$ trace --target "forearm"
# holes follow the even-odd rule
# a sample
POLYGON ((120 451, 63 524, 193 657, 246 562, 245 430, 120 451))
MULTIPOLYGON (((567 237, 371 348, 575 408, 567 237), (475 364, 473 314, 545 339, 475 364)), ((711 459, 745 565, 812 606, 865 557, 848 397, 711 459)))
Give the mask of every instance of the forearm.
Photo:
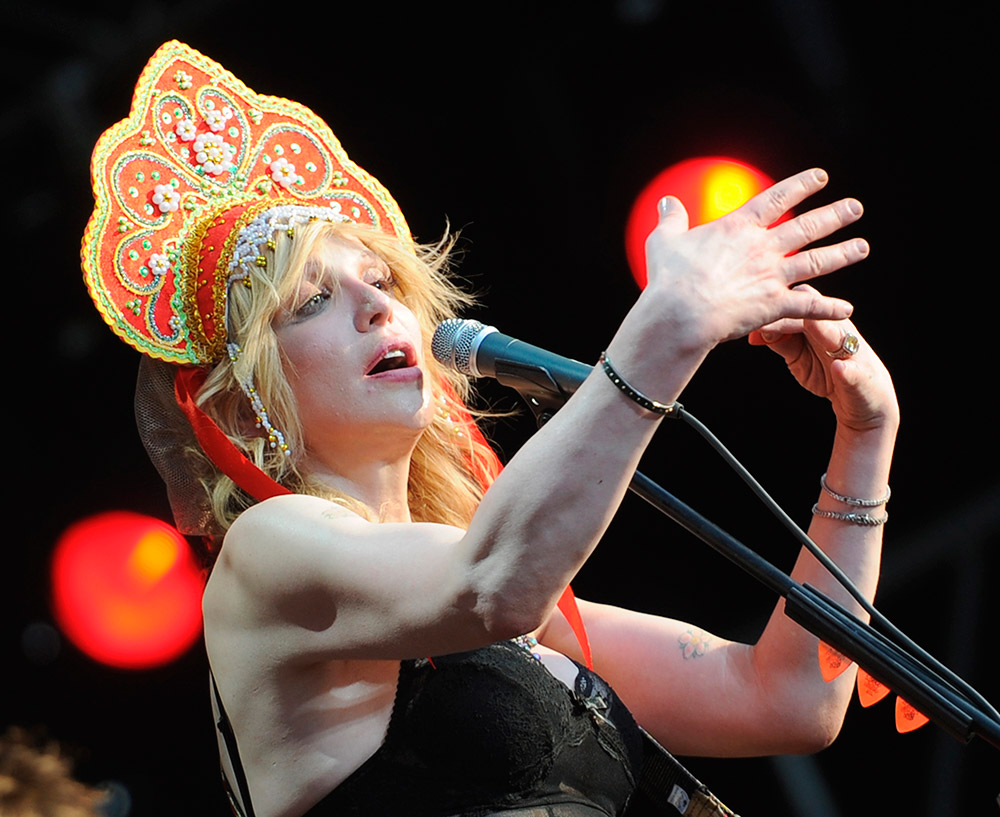
MULTIPOLYGON (((819 730, 818 743, 825 743, 837 733, 851 695, 854 673, 849 671, 832 683, 823 682, 818 663, 817 638, 787 617, 782 601, 777 606, 762 636, 753 649, 754 663, 766 695, 786 702, 790 729, 819 730)), ((827 483, 835 492, 845 496, 868 499, 886 497, 890 466, 898 419, 891 415, 881 427, 860 432, 838 427, 827 472, 827 483)), ((811 538, 845 573, 870 602, 874 597, 879 573, 884 526, 861 526, 844 520, 814 516, 809 532, 811 538)), ((812 555, 803 548, 791 575, 797 582, 811 584, 865 621, 867 616, 860 606, 812 555)), ((874 517, 884 516, 886 507, 861 508, 839 501, 821 490, 817 503, 820 509, 842 513, 867 512, 874 517)))
MULTIPOLYGON (((499 626, 527 631, 539 625, 569 581, 596 546, 619 505, 641 455, 657 427, 659 419, 624 395, 598 367, 566 405, 517 453, 485 497, 467 533, 477 594, 486 618, 499 618, 499 626)), ((648 303, 638 303, 607 350, 617 370, 637 388, 664 403, 675 400, 708 351, 663 338, 683 334, 679 325, 673 333, 667 325, 647 323, 648 303)))

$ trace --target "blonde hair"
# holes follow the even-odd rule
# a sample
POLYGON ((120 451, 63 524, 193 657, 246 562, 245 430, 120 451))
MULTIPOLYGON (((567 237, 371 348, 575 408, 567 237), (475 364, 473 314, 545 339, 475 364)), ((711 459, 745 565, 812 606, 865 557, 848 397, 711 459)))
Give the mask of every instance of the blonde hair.
MULTIPOLYGON (((377 522, 377 509, 368 508, 354 498, 330 489, 299 470, 304 439, 293 392, 287 380, 273 324, 281 309, 294 298, 314 249, 330 236, 354 238, 387 262, 397 285, 397 297, 414 313, 420 324, 425 351, 429 350, 435 326, 473 300, 445 275, 454 241, 446 237, 436 245, 412 245, 365 226, 317 221, 294 227, 293 236, 278 230, 264 255, 267 265, 256 267, 246 283, 234 282, 229 293, 229 331, 242 349, 236 361, 224 360, 210 373, 197 401, 244 454, 274 480, 295 492, 329 498, 377 522), (259 428, 241 384, 253 382, 273 425, 283 431, 292 456, 270 446, 259 428)), ((408 488, 409 509, 413 520, 467 526, 495 470, 496 457, 475 428, 471 413, 465 406, 471 390, 466 377, 444 368, 428 354, 425 360, 438 408, 431 425, 424 431, 411 458, 408 488)), ((214 516, 223 530, 253 501, 225 475, 218 473, 208 486, 214 516)))

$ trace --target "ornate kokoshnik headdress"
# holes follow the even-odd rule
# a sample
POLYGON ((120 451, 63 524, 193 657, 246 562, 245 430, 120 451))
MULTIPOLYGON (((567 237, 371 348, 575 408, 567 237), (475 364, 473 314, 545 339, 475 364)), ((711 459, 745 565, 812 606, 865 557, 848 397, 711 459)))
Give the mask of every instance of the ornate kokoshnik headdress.
MULTIPOLYGON (((283 98, 257 94, 220 65, 181 42, 171 41, 158 48, 138 80, 129 117, 104 132, 94 150, 91 169, 95 206, 83 239, 82 260, 85 280, 99 311, 118 336, 150 358, 177 364, 176 396, 207 455, 257 500, 286 491, 249 462, 193 402, 207 372, 205 367, 239 351, 227 332, 227 294, 232 283, 247 279, 253 265, 265 265, 264 246, 273 246, 272 234, 314 220, 366 224, 409 243, 411 239, 404 217, 385 187, 350 160, 326 123, 304 106, 283 98)), ((273 446, 284 446, 284 438, 272 425, 250 382, 243 385, 273 446)))

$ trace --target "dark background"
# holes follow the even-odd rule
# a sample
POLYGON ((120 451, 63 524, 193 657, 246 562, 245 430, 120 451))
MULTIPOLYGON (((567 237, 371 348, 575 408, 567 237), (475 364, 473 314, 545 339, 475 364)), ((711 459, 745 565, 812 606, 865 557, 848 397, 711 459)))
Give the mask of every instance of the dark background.
MULTIPOLYGON (((169 517, 161 487, 138 442, 130 409, 136 354, 105 330, 79 279, 78 246, 92 203, 88 180, 89 153, 100 132, 128 114, 132 86, 159 43, 177 37, 216 59, 256 90, 301 100, 327 119, 351 156, 393 191, 418 238, 434 239, 449 223, 462 231, 463 272, 484 295, 477 317, 519 337, 582 360, 595 360, 637 293, 624 261, 623 227, 631 200, 654 173, 685 157, 723 154, 751 163, 776 178, 819 164, 833 177, 823 200, 854 194, 867 205, 858 233, 872 243, 871 259, 822 283, 822 288, 855 302, 857 323, 893 372, 903 412, 878 606, 908 633, 997 703, 995 569, 1000 495, 995 466, 995 131, 985 114, 996 105, 984 3, 919 12, 910 4, 786 0, 684 4, 659 0, 577 3, 373 4, 368 11, 311 4, 244 4, 219 0, 88 5, 87 11, 45 1, 6 5, 0 156, 4 158, 5 440, 10 467, 1 668, 6 681, 0 724, 41 725, 77 753, 79 775, 88 782, 116 781, 130 793, 133 815, 224 814, 208 706, 206 664, 200 648, 162 670, 126 673, 96 665, 67 643, 47 658, 29 634, 51 632, 46 583, 50 549, 62 529, 81 515, 118 507, 169 517)), ((932 724, 909 736, 895 734, 890 702, 867 711, 853 703, 839 741, 815 757, 690 762, 724 801, 745 815, 996 814, 1000 754, 978 739, 965 747, 932 724)), ((798 520, 806 523, 833 430, 829 409, 794 386, 776 357, 737 341, 715 351, 682 398, 688 409, 714 429, 798 520)), ((689 619, 729 637, 755 638, 775 600, 719 557, 630 496, 601 549, 575 582, 580 595, 689 619)), ((671 490, 786 569, 796 548, 687 428, 667 424, 645 458, 644 469, 671 490)), ((507 457, 534 427, 524 414, 497 427, 494 437, 507 457)), ((508 407, 516 401, 488 383, 487 398, 508 407)))

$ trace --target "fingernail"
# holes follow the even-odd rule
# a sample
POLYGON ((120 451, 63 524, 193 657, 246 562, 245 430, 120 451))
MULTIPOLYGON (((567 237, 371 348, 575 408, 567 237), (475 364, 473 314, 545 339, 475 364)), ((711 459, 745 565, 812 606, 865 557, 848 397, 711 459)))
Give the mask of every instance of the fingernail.
POLYGON ((670 212, 672 208, 672 204, 671 200, 667 197, 662 197, 659 201, 657 206, 658 210, 661 215, 665 215, 670 212))
POLYGON ((765 343, 771 343, 775 341, 781 337, 781 334, 776 332, 771 332, 761 331, 760 335, 762 339, 765 343))
POLYGON ((863 208, 860 202, 856 200, 852 199, 848 203, 848 207, 850 211, 853 215, 861 215, 863 212, 863 208))
POLYGON ((867 255, 870 249, 870 248, 867 242, 863 240, 857 240, 855 243, 855 251, 862 255, 867 255))
POLYGON ((814 170, 814 178, 819 182, 824 183, 829 179, 828 175, 825 170, 819 169, 814 170))

